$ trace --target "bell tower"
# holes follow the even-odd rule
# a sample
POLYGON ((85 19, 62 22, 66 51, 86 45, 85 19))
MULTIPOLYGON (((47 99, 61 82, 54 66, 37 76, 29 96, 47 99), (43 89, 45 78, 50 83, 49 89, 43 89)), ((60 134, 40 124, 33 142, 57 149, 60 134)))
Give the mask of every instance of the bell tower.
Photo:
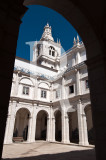
POLYGON ((35 58, 33 58, 33 62, 34 62, 36 58, 37 65, 41 66, 42 67, 46 68, 50 70, 52 70, 56 72, 59 70, 60 62, 61 50, 61 46, 60 41, 55 42, 53 37, 52 36, 52 30, 51 25, 50 27, 48 23, 47 24, 44 28, 43 34, 42 35, 40 41, 36 42, 38 41, 35 42, 33 52, 33 57, 37 57, 35 58))

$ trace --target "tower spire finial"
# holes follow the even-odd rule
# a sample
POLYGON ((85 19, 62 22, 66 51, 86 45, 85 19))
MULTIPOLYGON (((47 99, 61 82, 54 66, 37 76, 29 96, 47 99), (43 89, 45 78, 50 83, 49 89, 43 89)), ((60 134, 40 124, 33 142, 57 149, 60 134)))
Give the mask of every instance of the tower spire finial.
POLYGON ((58 42, 58 37, 57 39, 57 44, 58 42))
POLYGON ((79 42, 79 36, 77 34, 77 45, 79 42))
POLYGON ((76 44, 76 40, 74 36, 74 41, 73 42, 75 46, 76 44))

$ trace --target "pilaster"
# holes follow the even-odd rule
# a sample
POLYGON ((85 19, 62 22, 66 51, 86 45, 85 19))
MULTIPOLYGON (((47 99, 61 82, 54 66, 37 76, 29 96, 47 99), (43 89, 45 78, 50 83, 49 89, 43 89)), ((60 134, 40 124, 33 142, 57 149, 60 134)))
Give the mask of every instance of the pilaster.
POLYGON ((8 116, 6 126, 5 135, 4 144, 11 144, 13 141, 12 142, 14 129, 15 119, 15 114, 16 102, 12 102, 11 105, 11 112, 8 116))
POLYGON ((28 140, 26 141, 31 142, 35 142, 36 126, 36 107, 34 104, 33 107, 32 117, 30 117, 29 122, 28 135, 28 140))
POLYGON ((76 69, 76 94, 79 95, 81 94, 81 89, 80 84, 81 86, 80 81, 80 73, 79 69, 76 69))

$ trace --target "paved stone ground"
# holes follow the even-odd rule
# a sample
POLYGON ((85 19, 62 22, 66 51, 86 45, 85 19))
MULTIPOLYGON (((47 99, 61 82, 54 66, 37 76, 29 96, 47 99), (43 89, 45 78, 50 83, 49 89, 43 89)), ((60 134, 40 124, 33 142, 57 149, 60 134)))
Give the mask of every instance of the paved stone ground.
POLYGON ((51 143, 40 141, 38 141, 38 142, 30 144, 28 144, 22 143, 24 144, 17 143, 9 145, 4 145, 2 158, 5 160, 96 160, 95 155, 95 153, 94 148, 84 147, 72 145, 67 145, 61 144, 51 143))

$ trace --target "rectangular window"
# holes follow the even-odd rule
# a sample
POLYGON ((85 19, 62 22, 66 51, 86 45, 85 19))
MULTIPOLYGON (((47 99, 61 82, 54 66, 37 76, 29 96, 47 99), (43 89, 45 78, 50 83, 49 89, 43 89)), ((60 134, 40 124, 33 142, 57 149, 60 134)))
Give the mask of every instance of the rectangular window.
POLYGON ((41 96, 42 98, 46 98, 46 91, 45 90, 41 90, 41 96))
POLYGON ((49 50, 49 55, 51 55, 51 50, 49 50))
POLYGON ((52 52, 52 56, 55 56, 55 52, 53 50, 52 52))
POLYGON ((87 79, 85 82, 86 88, 87 90, 89 88, 89 84, 87 79))
POLYGON ((60 90, 56 90, 56 98, 59 98, 60 96, 60 90))
POLYGON ((74 85, 70 85, 72 86, 69 86, 69 94, 74 93, 74 85))
POLYGON ((25 95, 29 95, 29 87, 24 86, 23 89, 23 94, 25 95))

